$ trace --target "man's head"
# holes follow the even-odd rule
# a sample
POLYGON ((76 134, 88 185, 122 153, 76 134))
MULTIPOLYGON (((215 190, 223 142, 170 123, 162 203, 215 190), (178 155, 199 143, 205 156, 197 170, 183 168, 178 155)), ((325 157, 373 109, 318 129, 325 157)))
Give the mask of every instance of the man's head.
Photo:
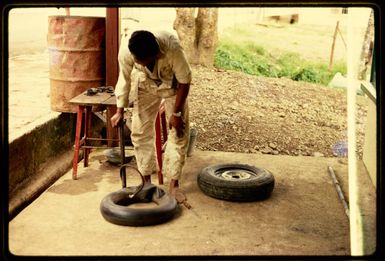
POLYGON ((145 66, 154 61, 159 52, 159 46, 154 35, 150 32, 142 30, 137 31, 133 32, 129 40, 128 47, 130 51, 133 55, 136 61, 144 66, 145 66))

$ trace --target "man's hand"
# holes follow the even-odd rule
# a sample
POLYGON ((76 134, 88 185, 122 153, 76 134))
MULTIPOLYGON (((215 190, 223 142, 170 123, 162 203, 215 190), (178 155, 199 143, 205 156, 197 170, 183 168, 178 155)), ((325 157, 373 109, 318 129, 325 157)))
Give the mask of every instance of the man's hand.
MULTIPOLYGON (((176 91, 176 95, 174 108, 173 112, 181 112, 183 109, 186 99, 188 95, 190 85, 189 83, 185 84, 177 83, 176 91)), ((182 117, 177 117, 179 116, 172 115, 169 120, 169 128, 175 128, 175 129, 179 138, 183 137, 185 129, 185 122, 184 122, 182 117)))
POLYGON ((173 115, 172 115, 169 120, 169 129, 174 128, 176 129, 177 135, 179 138, 183 137, 184 132, 185 128, 185 124, 182 117, 177 117, 173 115))
POLYGON ((118 108, 116 112, 111 118, 111 123, 112 127, 116 127, 118 124, 123 118, 123 108, 118 108))

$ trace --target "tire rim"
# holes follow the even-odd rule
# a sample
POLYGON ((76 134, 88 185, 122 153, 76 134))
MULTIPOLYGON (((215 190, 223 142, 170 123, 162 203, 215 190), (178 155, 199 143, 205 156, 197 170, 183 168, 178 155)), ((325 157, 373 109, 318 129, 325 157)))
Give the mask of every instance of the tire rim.
POLYGON ((219 176, 224 179, 229 180, 241 180, 250 179, 251 176, 254 176, 254 173, 250 171, 241 169, 232 169, 230 170, 226 170, 222 172, 219 172, 218 175, 219 176))

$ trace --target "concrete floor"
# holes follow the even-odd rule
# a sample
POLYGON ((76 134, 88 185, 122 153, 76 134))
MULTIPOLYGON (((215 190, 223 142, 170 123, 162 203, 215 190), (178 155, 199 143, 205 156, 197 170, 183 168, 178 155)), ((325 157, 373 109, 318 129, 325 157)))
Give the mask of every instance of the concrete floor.
MULTIPOLYGON (((144 227, 129 227, 114 225, 104 220, 99 210, 100 201, 109 193, 121 189, 118 167, 106 163, 102 151, 93 151, 90 156, 90 166, 86 168, 79 162, 78 180, 72 180, 70 170, 9 223, 9 244, 11 253, 15 255, 61 255, 94 256, 201 255, 350 255, 349 232, 349 220, 339 199, 336 190, 327 170, 328 165, 333 167, 347 197, 347 164, 337 158, 276 156, 269 155, 195 151, 193 156, 188 158, 181 183, 193 208, 189 210, 182 206, 176 217, 170 221, 160 225, 144 227), (230 162, 250 164, 270 170, 274 175, 276 183, 272 196, 265 201, 246 203, 227 202, 208 197, 200 191, 196 181, 199 170, 208 165, 230 162)), ((375 248, 375 190, 366 185, 363 197, 365 201, 366 230, 370 247, 375 248)), ((128 186, 139 184, 139 178, 128 171, 128 186)), ((360 161, 357 168, 365 180, 367 175, 365 168, 360 161)))

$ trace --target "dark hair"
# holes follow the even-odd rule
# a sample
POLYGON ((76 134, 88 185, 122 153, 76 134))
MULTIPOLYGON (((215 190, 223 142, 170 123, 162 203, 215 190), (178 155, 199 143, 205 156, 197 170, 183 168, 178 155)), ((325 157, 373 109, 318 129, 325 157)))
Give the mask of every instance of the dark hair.
POLYGON ((131 53, 134 54, 137 59, 142 60, 146 58, 155 56, 158 54, 159 50, 159 46, 154 35, 150 32, 142 30, 138 30, 140 31, 134 31, 131 36, 129 40, 128 47, 131 53))

